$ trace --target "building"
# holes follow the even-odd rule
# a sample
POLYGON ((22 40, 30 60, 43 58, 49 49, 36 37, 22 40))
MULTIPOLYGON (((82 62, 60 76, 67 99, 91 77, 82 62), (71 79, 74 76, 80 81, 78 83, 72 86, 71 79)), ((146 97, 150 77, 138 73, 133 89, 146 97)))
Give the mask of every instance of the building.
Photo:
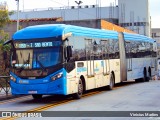
MULTIPOLYGON (((64 21, 87 20, 92 20, 101 19, 106 20, 113 23, 134 31, 137 33, 142 34, 148 36, 150 36, 151 27, 150 23, 149 4, 149 0, 118 0, 118 5, 114 4, 116 3, 111 3, 109 7, 101 7, 99 4, 95 5, 73 6, 67 7, 69 6, 58 8, 52 8, 52 7, 45 9, 37 9, 26 11, 19 11, 19 19, 24 19, 43 18, 54 18, 59 17, 63 18, 64 21)), ((16 20, 17 18, 16 11, 15 14, 11 15, 10 18, 12 20, 16 20)))
MULTIPOLYGON (((116 7, 114 7, 114 14, 113 12, 111 13, 115 15, 113 16, 112 17, 112 21, 110 20, 109 13, 109 7, 100 7, 96 5, 86 5, 84 6, 78 6, 80 7, 75 6, 71 6, 68 8, 69 7, 52 8, 40 9, 36 9, 24 11, 20 11, 19 14, 20 19, 24 19, 41 18, 49 18, 62 17, 64 21, 79 20, 97 19, 105 19, 110 21, 116 24, 118 24, 117 18, 118 16, 117 12, 118 8, 116 7)), ((11 16, 10 17, 11 20, 13 20, 17 19, 16 12, 15 10, 15 14, 14 14, 11 16)))
POLYGON ((152 31, 152 38, 156 40, 156 41, 160 43, 160 28, 153 28, 152 31))
POLYGON ((151 23, 150 19, 149 4, 149 0, 120 0, 118 1, 119 11, 119 22, 120 26, 121 26, 134 31, 138 33, 138 34, 142 34, 148 36, 152 35, 151 34, 151 23))
POLYGON ((159 59, 160 57, 160 28, 153 28, 152 31, 152 38, 156 40, 157 44, 158 56, 159 59))
POLYGON ((1 2, 0 5, 0 10, 8 10, 8 7, 6 2, 1 2))

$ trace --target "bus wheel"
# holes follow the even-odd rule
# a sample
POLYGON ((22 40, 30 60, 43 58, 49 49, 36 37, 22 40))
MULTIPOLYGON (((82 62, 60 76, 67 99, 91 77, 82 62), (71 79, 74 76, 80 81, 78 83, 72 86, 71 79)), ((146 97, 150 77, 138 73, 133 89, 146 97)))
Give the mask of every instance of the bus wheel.
POLYGON ((32 94, 32 96, 35 100, 42 99, 42 95, 40 94, 32 94))
POLYGON ((78 85, 78 92, 73 95, 74 98, 76 99, 80 99, 82 97, 83 91, 83 83, 81 79, 80 78, 78 85))
POLYGON ((149 80, 153 79, 151 77, 151 68, 149 68, 148 71, 148 76, 146 81, 149 82, 149 80))
POLYGON ((108 87, 109 90, 112 90, 114 86, 114 78, 113 74, 111 74, 110 79, 110 83, 108 87))
POLYGON ((141 79, 135 79, 136 84, 137 83, 141 81, 141 79))
POLYGON ((144 68, 143 75, 144 75, 142 79, 142 83, 143 82, 147 81, 147 73, 146 68, 144 68))

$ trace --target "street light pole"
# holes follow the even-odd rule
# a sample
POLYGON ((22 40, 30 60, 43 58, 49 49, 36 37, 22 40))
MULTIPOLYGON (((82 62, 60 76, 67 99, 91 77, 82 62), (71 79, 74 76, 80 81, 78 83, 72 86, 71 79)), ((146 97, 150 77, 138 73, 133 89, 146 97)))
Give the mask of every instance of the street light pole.
POLYGON ((14 0, 17 1, 17 32, 19 29, 19 0, 14 0))
POLYGON ((79 19, 79 8, 80 4, 84 3, 81 1, 75 1, 75 2, 78 6, 78 21, 79 19))
POLYGON ((68 1, 68 10, 69 8, 69 0, 68 1))
POLYGON ((24 11, 24 0, 23 1, 23 13, 24 11))

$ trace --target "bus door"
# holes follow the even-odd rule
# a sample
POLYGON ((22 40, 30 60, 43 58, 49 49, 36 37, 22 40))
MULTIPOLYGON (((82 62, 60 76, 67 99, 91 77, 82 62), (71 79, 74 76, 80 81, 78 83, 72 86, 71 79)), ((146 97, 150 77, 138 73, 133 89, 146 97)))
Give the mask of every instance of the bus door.
POLYGON ((110 71, 109 58, 109 47, 108 40, 101 40, 102 49, 102 53, 103 67, 103 74, 104 76, 109 75, 110 71))
POLYGON ((130 41, 126 41, 126 51, 127 65, 127 69, 128 71, 132 71, 132 53, 131 55, 132 49, 131 42, 130 41))
POLYGON ((86 39, 86 53, 87 67, 87 74, 88 78, 94 77, 94 54, 93 47, 93 43, 92 39, 86 39))

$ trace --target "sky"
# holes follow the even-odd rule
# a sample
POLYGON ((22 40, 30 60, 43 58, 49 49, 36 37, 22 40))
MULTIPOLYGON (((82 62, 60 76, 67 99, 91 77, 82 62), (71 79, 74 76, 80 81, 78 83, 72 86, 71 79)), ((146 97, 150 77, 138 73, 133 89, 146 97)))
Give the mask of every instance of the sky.
MULTIPOLYGON (((39 8, 58 7, 71 6, 77 6, 77 3, 76 5, 75 0, 19 0, 20 2, 19 1, 20 10, 34 9, 39 8)), ((152 20, 152 28, 160 28, 160 9, 159 4, 160 6, 160 0, 149 0, 150 8, 150 13, 152 20)), ((118 0, 80 0, 82 1, 84 2, 80 5, 92 5, 96 4, 96 1, 101 1, 101 6, 109 6, 110 4, 111 3, 116 2, 116 4, 118 0)), ((17 8, 17 2, 14 0, 0 0, 0 2, 2 2, 6 1, 8 5, 9 10, 16 10, 17 8)), ((80 1, 78 0, 76 0, 78 1, 80 1)))

